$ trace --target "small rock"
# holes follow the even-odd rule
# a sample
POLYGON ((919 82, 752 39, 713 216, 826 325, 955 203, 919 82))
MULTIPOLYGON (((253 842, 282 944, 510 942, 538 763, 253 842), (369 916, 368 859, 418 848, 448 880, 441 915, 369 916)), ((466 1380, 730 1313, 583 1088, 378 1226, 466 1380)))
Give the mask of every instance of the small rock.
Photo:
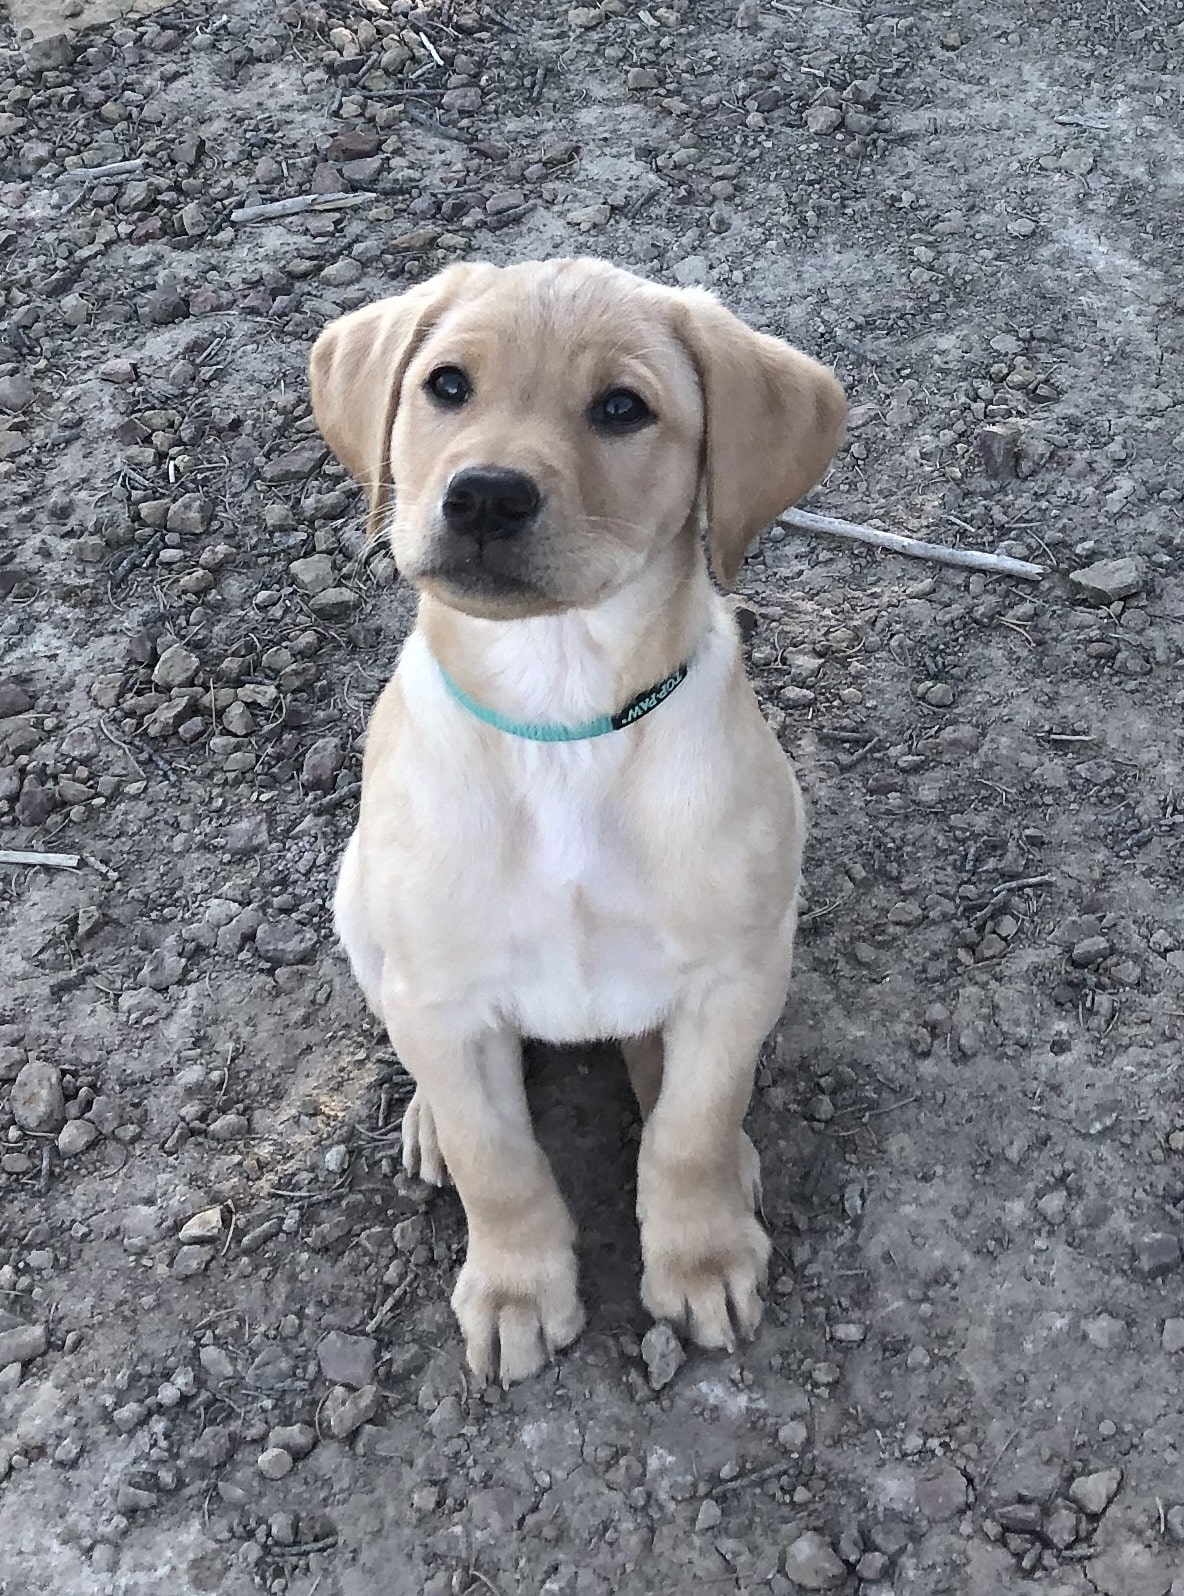
POLYGON ((293 579, 304 592, 310 595, 316 595, 333 586, 335 579, 333 562, 328 555, 323 553, 310 556, 295 561, 288 567, 293 579))
POLYGON ((1181 1246, 1178 1237, 1171 1233, 1154 1232, 1143 1237, 1136 1245, 1136 1259, 1140 1272, 1152 1279, 1162 1278, 1180 1267, 1181 1259, 1181 1246))
POLYGON ((99 1131, 94 1125, 82 1118, 66 1122, 59 1134, 57 1140, 57 1147, 60 1156, 65 1159, 71 1158, 80 1154, 91 1146, 99 1138, 99 1131))
POLYGON ((1052 1504, 1045 1518, 1042 1534, 1056 1550, 1064 1551, 1078 1539, 1078 1516, 1069 1502, 1058 1500, 1052 1504))
POLYGON ((346 162, 341 168, 344 179, 353 187, 365 189, 374 186, 382 174, 384 162, 380 156, 346 162))
POLYGON ((351 589, 335 585, 317 594, 310 599, 310 608, 318 618, 329 621, 342 620, 348 617, 357 606, 358 597, 351 589))
POLYGON ((72 65, 74 58, 74 49, 69 35, 64 32, 54 32, 28 43, 23 52, 23 61, 30 71, 36 74, 65 69, 72 65))
POLYGON ((190 1245, 182 1247, 178 1252, 172 1266, 172 1275, 178 1279, 191 1278, 203 1272, 213 1260, 215 1249, 209 1246, 190 1245))
POLYGON ((805 123, 809 131, 818 135, 830 134, 839 128, 843 120, 843 113, 841 109, 825 105, 817 105, 810 108, 805 115, 805 123))
POLYGON ((808 1427, 802 1420, 794 1419, 779 1427, 777 1434, 778 1443, 793 1455, 800 1454, 806 1447, 809 1435, 808 1427))
POLYGON ((336 737, 323 737, 312 745, 305 757, 301 773, 301 783, 307 790, 325 792, 333 788, 336 777, 344 764, 344 748, 336 737))
POLYGON ((336 1439, 344 1439, 373 1417, 378 1405, 378 1389, 371 1384, 355 1392, 341 1386, 334 1387, 325 1401, 323 1412, 324 1423, 330 1435, 336 1439))
POLYGON ((54 1132, 62 1125, 65 1109, 60 1073, 56 1066, 33 1057, 20 1070, 11 1089, 9 1104, 15 1122, 21 1129, 36 1133, 54 1132))
POLYGON ((1092 1517, 1097 1517, 1104 1513, 1118 1492, 1123 1478, 1121 1469, 1113 1468, 1076 1478, 1070 1485, 1068 1495, 1071 1502, 1092 1517))
POLYGON ((308 1455, 315 1446, 317 1438, 315 1429, 305 1423, 286 1426, 277 1426, 270 1431, 267 1439, 269 1448, 281 1448, 298 1460, 308 1455))
POLYGON ((863 1554, 856 1565, 855 1572, 860 1580, 872 1583, 883 1579, 888 1573, 890 1566, 890 1560, 883 1552, 875 1551, 863 1554))
POLYGON ((47 1326, 41 1324, 27 1324, 0 1331, 0 1369, 12 1364, 20 1365, 44 1354, 48 1346, 47 1326))
POLYGON ((791 1582, 800 1588, 810 1590, 828 1589, 841 1583, 846 1578, 846 1569, 825 1539, 813 1530, 800 1535, 788 1548, 785 1557, 785 1573, 791 1582))
POLYGON ((1094 966, 1107 957, 1110 951, 1110 945, 1106 938, 1100 935, 1085 938, 1075 944, 1071 951, 1071 961, 1077 968, 1086 968, 1094 966))
POLYGON ((1170 1539, 1178 1545, 1184 1545, 1184 1506, 1178 1505, 1168 1509, 1165 1518, 1165 1526, 1170 1539))
POLYGON ((335 1330, 326 1335, 318 1344, 316 1350, 322 1373, 333 1384, 359 1388, 372 1384, 377 1358, 377 1343, 373 1337, 358 1336, 335 1330))
POLYGON ((1100 603, 1107 604, 1128 598, 1140 592, 1145 584, 1145 574, 1141 562, 1135 557, 1128 556, 1116 559, 1098 561, 1069 575, 1070 587, 1079 595, 1100 603))
POLYGON ((695 1523, 695 1530, 700 1533, 710 1532, 718 1526, 722 1519, 722 1511, 717 1502, 710 1498, 706 1498, 701 1504, 695 1523))
POLYGON ((1161 1340, 1162 1350, 1167 1353, 1174 1354, 1184 1351, 1184 1318, 1175 1317, 1166 1319, 1163 1329, 1161 1340))
POLYGON ((656 1323, 644 1336, 641 1343, 641 1355, 646 1367, 648 1380, 652 1389, 659 1390, 669 1384, 685 1360, 685 1352, 677 1336, 668 1324, 656 1323))
POLYGON ((1016 475, 1017 455, 1017 430, 1012 426, 991 425, 980 428, 975 437, 975 443, 984 472, 988 477, 998 480, 1010 479, 1016 475))
POLYGON ((953 1465, 942 1463, 928 1470, 917 1483, 916 1492, 917 1505, 922 1515, 932 1523, 941 1523, 956 1517, 967 1504, 967 1482, 965 1476, 953 1465))
POLYGON ((258 1457, 257 1464, 259 1472, 268 1480, 277 1481, 285 1477, 292 1470, 294 1463, 292 1455, 282 1447, 270 1446, 258 1457))
POLYGON ((222 725, 227 732, 236 737, 249 736, 255 729, 255 720, 247 706, 238 700, 234 700, 224 711, 222 717, 222 725))
POLYGON ((118 1431, 122 1434, 130 1434, 143 1423, 147 1415, 147 1410, 143 1403, 132 1401, 114 1410, 112 1414, 112 1421, 118 1431))
POLYGON ((21 687, 12 681, 0 681, 0 720, 23 714, 33 707, 33 698, 21 687))
POLYGON ((248 1119, 244 1115, 228 1112, 214 1118, 207 1127, 207 1138, 215 1142, 226 1143, 238 1140, 247 1135, 250 1128, 248 1119))
POLYGON ((186 973, 187 962, 180 954, 166 946, 161 946, 151 954, 139 973, 138 984, 151 990, 161 992, 178 983, 186 973))
POLYGON ((36 390, 30 379, 21 372, 0 379, 0 409, 10 413, 19 413, 32 404, 36 396, 36 390))
POLYGON ((160 657, 154 670, 152 679, 155 686, 162 691, 171 691, 175 688, 190 686, 200 670, 200 659, 179 642, 168 647, 160 657))
POLYGON ((178 1239, 183 1244, 213 1243, 221 1239, 224 1228, 221 1207, 215 1206, 199 1212, 186 1221, 179 1232, 178 1239))
POLYGON ((453 1439, 462 1433, 464 1426, 464 1415, 458 1397, 450 1394, 442 1398, 427 1421, 427 1429, 438 1440, 453 1439))
POLYGON ((1016 1502, 1002 1505, 995 1510, 994 1516, 1003 1529, 1016 1534, 1036 1534, 1040 1529, 1043 1517, 1042 1510, 1038 1503, 1026 1502, 1016 1502))
POLYGON ((280 967, 300 965, 311 961, 317 946, 317 934, 288 916, 274 921, 261 924, 256 932, 255 947, 260 956, 269 964, 280 967))
POLYGON ((194 535, 203 532, 209 525, 213 511, 212 505, 198 493, 187 493, 172 504, 167 513, 166 526, 168 531, 186 535, 194 535))
POLYGON ((198 1355, 199 1362, 203 1371, 210 1379, 220 1383, 233 1378, 234 1366, 228 1354, 219 1346, 213 1344, 200 1348, 198 1355))
POLYGON ((302 484, 319 470, 327 455, 324 445, 317 442, 310 442, 298 446, 270 460, 262 469, 262 480, 270 485, 285 485, 302 484))
POLYGON ((646 68, 635 67, 628 70, 626 77, 626 86, 629 91, 636 92, 653 89, 659 87, 659 79, 656 73, 646 68))
POLYGON ((254 814, 235 822, 228 828, 224 843, 225 851, 235 857, 251 855, 264 849, 268 843, 268 833, 266 819, 262 814, 254 814))
POLYGON ((159 1499, 156 1492, 127 1484, 122 1484, 117 1491, 116 1500, 117 1511, 123 1514, 147 1511, 156 1506, 159 1499))

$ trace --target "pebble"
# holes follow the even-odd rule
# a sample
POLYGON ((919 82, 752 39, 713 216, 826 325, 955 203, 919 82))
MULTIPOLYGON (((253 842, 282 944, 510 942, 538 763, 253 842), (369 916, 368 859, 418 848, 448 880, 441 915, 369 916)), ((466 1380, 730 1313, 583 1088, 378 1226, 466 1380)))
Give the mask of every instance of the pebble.
POLYGON ((357 606, 358 597, 351 589, 335 585, 319 593, 310 599, 310 608, 318 618, 329 621, 346 619, 357 606))
POLYGON ((318 1343, 316 1350, 322 1373, 333 1384, 360 1388, 372 1384, 377 1360, 377 1341, 371 1337, 352 1335, 334 1329, 318 1343))
POLYGON ((89 1148, 99 1137, 99 1131, 94 1125, 84 1119, 76 1119, 66 1123, 58 1134, 57 1143, 59 1155, 64 1159, 75 1157, 89 1148))
POLYGON ((1167 1319, 1164 1324, 1161 1340, 1162 1351, 1173 1354, 1184 1351, 1184 1318, 1174 1317, 1167 1319))
POLYGON ((267 1436, 268 1448, 280 1448, 286 1451, 295 1459, 299 1460, 311 1453, 316 1444, 316 1431, 312 1426, 303 1424, 274 1427, 267 1436))
POLYGON ((710 1532, 718 1526, 722 1519, 722 1511, 718 1503, 711 1498, 707 1498, 701 1504, 695 1522, 695 1530, 700 1533, 710 1532))
POLYGON ((226 852, 235 857, 243 857, 262 851, 267 845, 269 840, 266 820, 262 814, 247 816, 235 822, 228 828, 223 844, 226 852))
POLYGON ((805 114, 805 124, 809 131, 817 135, 824 135, 832 133, 838 129, 843 121, 843 112, 840 108, 824 105, 818 105, 810 108, 805 114))
POLYGON ((1184 1506, 1178 1505, 1167 1510, 1165 1517, 1165 1526, 1168 1534, 1172 1541, 1179 1545, 1184 1545, 1184 1506))
POLYGON ((156 1492, 127 1484, 119 1486, 116 1497, 116 1510, 123 1514, 146 1511, 156 1506, 159 1499, 156 1492))
POLYGON ((846 1578, 846 1569, 824 1537, 813 1531, 808 1531, 796 1539, 787 1549, 785 1557, 785 1574, 794 1585, 807 1590, 825 1590, 840 1584, 846 1578))
POLYGON ((185 1222, 179 1232, 178 1239, 183 1244, 213 1243, 221 1239, 224 1228, 221 1207, 215 1206, 201 1210, 185 1222))
POLYGON ((10 681, 0 681, 0 720, 23 714, 33 707, 33 699, 25 689, 10 681))
POLYGON ((1136 1260, 1140 1272, 1152 1279, 1162 1278, 1178 1269, 1181 1263, 1181 1245, 1178 1237, 1173 1233, 1154 1232, 1142 1237, 1136 1246, 1136 1260))
POLYGON ((190 1245, 181 1247, 174 1260, 171 1271, 174 1278, 181 1279, 191 1278, 203 1272, 213 1260, 215 1249, 209 1246, 190 1245))
POLYGON ((318 940, 315 931, 286 917, 261 924, 256 932, 255 947, 260 956, 269 964, 279 967, 294 966, 310 962, 315 952, 318 940))
POLYGON ((916 1498, 919 1511, 932 1523, 944 1522, 955 1517, 965 1508, 967 1501, 967 1482, 965 1477, 953 1464, 941 1463, 928 1470, 917 1483, 916 1498))
POLYGON ((289 567, 289 571, 297 585, 307 594, 316 595, 333 586, 335 579, 335 573, 332 561, 327 554, 316 554, 293 562, 289 567))
POLYGON ((27 1324, 0 1331, 0 1369, 15 1364, 20 1365, 44 1354, 48 1345, 47 1327, 43 1324, 27 1324))
POLYGON ((808 1426, 802 1420, 794 1419, 780 1426, 777 1433, 778 1444, 795 1456, 801 1453, 807 1445, 809 1434, 808 1426))
POLYGON ((228 1354, 219 1346, 212 1344, 200 1348, 198 1355, 200 1365, 204 1373, 214 1382, 222 1382, 233 1378, 234 1366, 228 1354))
POLYGON ((187 962, 180 954, 165 945, 155 950, 142 967, 138 977, 138 985, 154 991, 164 991, 181 980, 187 970, 187 962))
POLYGON ((267 1480, 278 1481, 290 1473, 294 1465, 294 1459, 286 1449, 276 1446, 270 1446, 258 1456, 257 1465, 259 1471, 267 1480))
POLYGON ((15 1122, 22 1130, 42 1134, 55 1131, 63 1124, 65 1105, 60 1073, 55 1065, 32 1057, 20 1070, 11 1089, 9 1104, 15 1122))
POLYGON ((1099 561, 1071 573, 1069 579, 1070 587, 1078 595, 1104 604, 1108 604, 1131 597, 1143 590, 1146 580, 1145 571, 1140 560, 1132 555, 1116 559, 1099 561))
POLYGON ((0 378, 0 409, 12 413, 18 413, 28 408, 33 402, 36 396, 36 391, 30 379, 21 373, 0 378))
POLYGON ((326 792, 333 788, 336 777, 344 764, 344 749, 339 739, 329 736, 320 739, 312 745, 305 757, 301 772, 301 782, 306 790, 326 792))
POLYGON ((200 659, 180 643, 175 643, 162 653, 153 672, 153 684, 162 691, 171 691, 175 688, 190 686, 200 670, 200 659))
POLYGON ((199 534, 207 528, 212 517, 212 505, 198 493, 189 493, 180 497, 170 508, 167 514, 166 525, 168 531, 186 535, 199 534))
POLYGON ((322 1410, 325 1427, 334 1439, 344 1439, 373 1417, 378 1405, 378 1391, 375 1385, 367 1385, 357 1391, 351 1391, 343 1386, 334 1387, 326 1399, 322 1410))
POLYGON ((1051 1506, 1045 1518, 1042 1535, 1057 1549, 1064 1551, 1078 1539, 1078 1517, 1071 1504, 1063 1500, 1057 1500, 1051 1506))
POLYGON ((147 1418, 147 1410, 143 1403, 132 1401, 114 1410, 112 1414, 112 1421, 116 1428, 123 1434, 129 1434, 137 1428, 147 1418))
POLYGON ((1116 1495, 1121 1485, 1123 1476, 1121 1469, 1113 1468, 1076 1478, 1070 1485, 1068 1495, 1071 1502, 1090 1516, 1097 1517, 1104 1513, 1116 1495))
POLYGON ((685 1360, 686 1354, 676 1334, 668 1324, 656 1323, 644 1336, 641 1343, 641 1356, 646 1366, 648 1382, 653 1390, 660 1390, 670 1383, 685 1360))

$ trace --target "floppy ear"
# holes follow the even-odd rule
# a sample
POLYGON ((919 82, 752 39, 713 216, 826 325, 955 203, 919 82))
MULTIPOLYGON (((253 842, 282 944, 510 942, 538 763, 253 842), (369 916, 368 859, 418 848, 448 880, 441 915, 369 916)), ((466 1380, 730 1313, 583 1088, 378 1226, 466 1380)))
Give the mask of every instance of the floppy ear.
POLYGON ((819 481, 842 440, 847 404, 840 385, 825 367, 779 340, 752 330, 704 291, 686 290, 679 295, 680 333, 698 372, 705 408, 702 470, 707 519, 708 548, 714 574, 726 586, 732 586, 746 550, 757 534, 819 481))
POLYGON ((311 351, 309 373, 313 410, 317 425, 335 455, 366 492, 369 503, 367 536, 379 533, 391 501, 390 440, 405 369, 437 317, 469 287, 472 279, 495 268, 458 263, 401 295, 386 298, 334 320, 321 332, 311 351))

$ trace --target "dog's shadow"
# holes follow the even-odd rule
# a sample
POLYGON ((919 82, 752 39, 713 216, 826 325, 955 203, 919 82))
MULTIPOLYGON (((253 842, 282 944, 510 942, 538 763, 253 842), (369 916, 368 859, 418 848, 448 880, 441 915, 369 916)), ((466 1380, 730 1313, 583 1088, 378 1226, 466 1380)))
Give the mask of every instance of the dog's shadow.
POLYGON ((635 1214, 636 1172, 640 1119, 619 1049, 609 1045, 560 1048, 529 1043, 526 1056, 526 1081, 535 1130, 578 1227, 582 1289, 586 1301, 596 1302, 601 1325, 641 1323, 637 1294, 640 1269, 640 1251, 635 1214))

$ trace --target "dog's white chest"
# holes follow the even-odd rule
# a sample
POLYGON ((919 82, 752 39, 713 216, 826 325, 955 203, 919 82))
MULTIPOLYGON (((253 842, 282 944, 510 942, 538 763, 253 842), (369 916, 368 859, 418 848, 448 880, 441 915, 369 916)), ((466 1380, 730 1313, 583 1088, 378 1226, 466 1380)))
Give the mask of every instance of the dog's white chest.
POLYGON ((504 932, 495 980, 496 1002, 503 1015, 526 1034, 556 1042, 639 1034, 654 1027, 668 1011, 675 991, 677 953, 658 921, 657 905, 645 863, 608 790, 612 781, 574 782, 560 779, 535 783, 520 813, 519 832, 525 846, 524 866, 504 907, 504 932))

